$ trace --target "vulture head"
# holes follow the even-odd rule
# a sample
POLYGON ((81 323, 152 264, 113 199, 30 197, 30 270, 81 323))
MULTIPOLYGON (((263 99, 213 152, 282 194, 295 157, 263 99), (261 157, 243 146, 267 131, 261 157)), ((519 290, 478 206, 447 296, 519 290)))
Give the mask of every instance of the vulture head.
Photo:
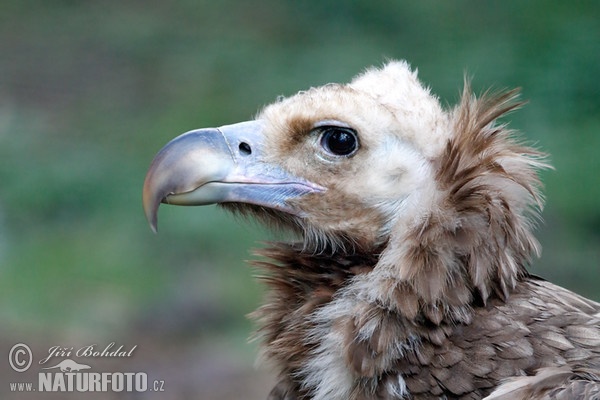
MULTIPOLYGON (((258 262, 269 290, 265 303, 256 313, 264 355, 282 376, 270 399, 330 399, 481 398, 491 393, 503 380, 521 375, 535 377, 539 370, 566 385, 578 374, 550 373, 548 369, 569 364, 565 351, 532 339, 548 317, 547 303, 576 301, 584 316, 567 323, 578 324, 600 311, 597 304, 562 289, 560 302, 556 287, 528 274, 525 268, 540 248, 531 232, 543 203, 537 171, 547 167, 543 154, 521 142, 498 118, 519 106, 517 90, 473 95, 467 82, 458 106, 444 109, 405 62, 390 62, 381 69, 371 68, 347 84, 330 84, 300 92, 265 107, 254 120, 216 128, 193 130, 174 139, 157 154, 146 176, 143 199, 146 216, 155 230, 159 204, 198 205, 218 203, 232 211, 255 216, 270 225, 298 232, 298 243, 276 243, 260 252, 270 260, 258 262), (515 310, 515 303, 528 310, 515 310)), ((588 331, 600 345, 598 325, 588 331)), ((594 356, 598 365, 598 350, 585 349, 594 356)))

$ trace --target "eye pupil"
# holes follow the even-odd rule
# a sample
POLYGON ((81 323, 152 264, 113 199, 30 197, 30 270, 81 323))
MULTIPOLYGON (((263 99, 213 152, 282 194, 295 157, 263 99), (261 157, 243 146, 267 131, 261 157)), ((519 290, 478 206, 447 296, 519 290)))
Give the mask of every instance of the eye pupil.
POLYGON ((241 154, 247 156, 245 155, 250 155, 252 152, 251 146, 247 143, 245 142, 241 142, 239 145, 239 149, 241 154))
POLYGON ((328 127, 323 131, 321 143, 324 149, 334 155, 343 156, 347 156, 355 152, 358 147, 358 140, 356 135, 353 130, 347 128, 333 127, 328 127))

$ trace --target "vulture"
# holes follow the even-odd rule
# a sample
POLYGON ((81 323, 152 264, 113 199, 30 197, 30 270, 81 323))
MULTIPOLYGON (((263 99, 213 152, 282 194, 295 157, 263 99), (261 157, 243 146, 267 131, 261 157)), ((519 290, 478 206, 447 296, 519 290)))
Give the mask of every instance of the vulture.
POLYGON ((600 399, 600 304, 529 273, 526 269, 541 249, 533 234, 544 202, 538 171, 549 167, 546 155, 524 142, 515 131, 498 119, 521 105, 518 90, 491 90, 475 95, 467 78, 457 106, 445 106, 417 79, 417 72, 404 61, 393 61, 366 70, 347 84, 329 84, 302 91, 264 107, 253 120, 215 128, 192 130, 173 139, 156 155, 146 175, 143 192, 144 210, 152 228, 156 231, 159 204, 192 205, 218 204, 234 213, 254 217, 276 229, 294 232, 294 240, 270 243, 255 264, 267 289, 263 305, 251 315, 256 319, 262 358, 278 373, 277 383, 268 396, 272 400, 478 399, 600 399))

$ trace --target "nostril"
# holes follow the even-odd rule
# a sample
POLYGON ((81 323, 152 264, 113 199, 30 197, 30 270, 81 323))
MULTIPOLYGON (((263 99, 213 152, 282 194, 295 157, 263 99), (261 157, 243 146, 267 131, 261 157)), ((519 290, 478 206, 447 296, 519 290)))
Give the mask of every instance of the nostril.
POLYGON ((241 154, 246 156, 251 154, 252 152, 251 146, 247 143, 245 142, 241 142, 239 145, 239 150, 241 154))

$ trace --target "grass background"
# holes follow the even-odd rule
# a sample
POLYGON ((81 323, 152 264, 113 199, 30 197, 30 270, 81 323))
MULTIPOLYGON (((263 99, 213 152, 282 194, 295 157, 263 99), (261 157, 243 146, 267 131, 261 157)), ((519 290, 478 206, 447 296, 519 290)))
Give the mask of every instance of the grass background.
MULTIPOLYGON (((537 274, 600 301, 600 186, 598 182, 600 139, 600 6, 599 2, 521 1, 488 2, 470 1, 290 1, 122 1, 118 2, 7 0, 0 5, 0 277, 0 345, 5 356, 14 342, 30 343, 38 360, 53 345, 74 346, 115 342, 129 346, 139 344, 135 359, 139 370, 158 371, 169 386, 160 399, 266 397, 271 375, 251 367, 256 345, 245 343, 252 326, 243 316, 259 305, 261 289, 242 260, 251 258, 249 249, 271 236, 260 227, 235 220, 216 208, 160 208, 160 235, 150 233, 141 211, 141 189, 146 170, 156 151, 171 138, 193 128, 220 125, 250 119, 259 108, 280 96, 329 82, 345 82, 368 66, 393 58, 406 58, 447 105, 455 103, 466 71, 478 92, 489 87, 521 87, 528 106, 511 116, 511 125, 550 154, 556 170, 543 173, 548 201, 539 235, 545 253, 532 269, 537 274)), ((8 394, 8 382, 24 380, 0 360, 0 392, 3 398, 46 398, 41 394, 8 394)), ((107 364, 108 371, 118 371, 117 364, 107 364)))

